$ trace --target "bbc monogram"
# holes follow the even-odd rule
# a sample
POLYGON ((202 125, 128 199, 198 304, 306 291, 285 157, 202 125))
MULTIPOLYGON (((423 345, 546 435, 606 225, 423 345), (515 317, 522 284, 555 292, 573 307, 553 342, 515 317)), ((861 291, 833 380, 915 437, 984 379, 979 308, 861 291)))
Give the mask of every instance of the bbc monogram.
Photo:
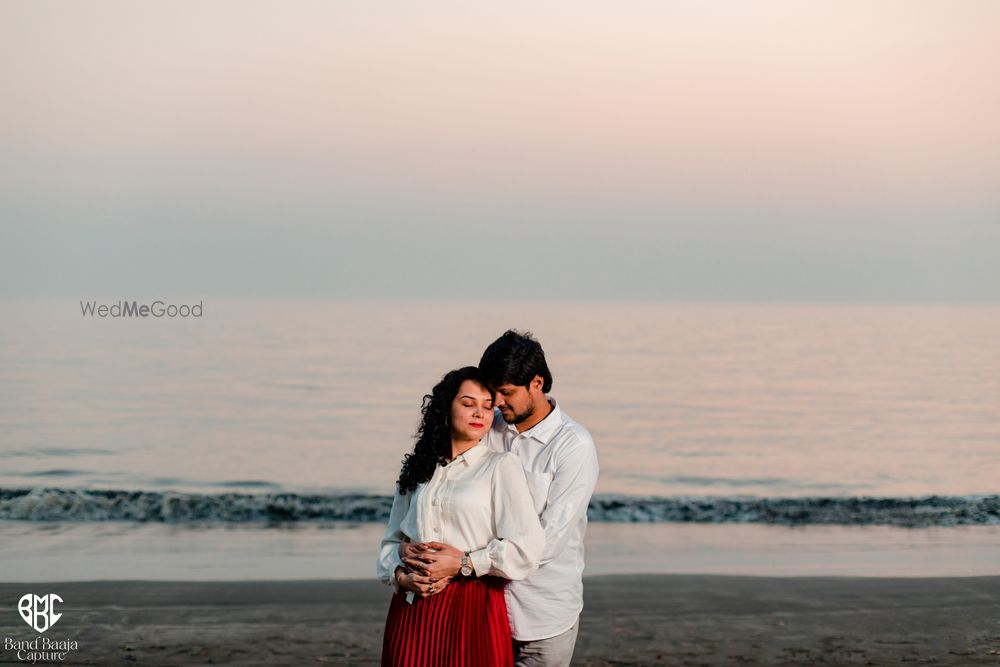
POLYGON ((25 622, 39 633, 43 633, 58 621, 62 614, 55 611, 55 604, 63 602, 62 598, 54 593, 40 596, 29 593, 21 597, 18 604, 18 611, 25 622))

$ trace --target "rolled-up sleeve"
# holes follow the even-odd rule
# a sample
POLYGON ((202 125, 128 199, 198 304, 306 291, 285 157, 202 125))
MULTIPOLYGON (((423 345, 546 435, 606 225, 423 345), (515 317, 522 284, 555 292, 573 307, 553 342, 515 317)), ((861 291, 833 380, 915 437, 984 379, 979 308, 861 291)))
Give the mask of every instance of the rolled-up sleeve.
POLYGON ((377 564, 377 575, 384 584, 392 586, 396 589, 395 569, 403 565, 398 552, 399 546, 405 536, 401 529, 402 522, 407 513, 413 492, 401 496, 397 488, 395 492, 387 527, 381 543, 377 564))
POLYGON ((537 569, 544 545, 544 534, 529 491, 523 468, 517 456, 511 453, 499 454, 492 478, 492 503, 496 537, 484 548, 471 552, 470 556, 477 576, 492 575, 514 580, 525 578, 537 569))

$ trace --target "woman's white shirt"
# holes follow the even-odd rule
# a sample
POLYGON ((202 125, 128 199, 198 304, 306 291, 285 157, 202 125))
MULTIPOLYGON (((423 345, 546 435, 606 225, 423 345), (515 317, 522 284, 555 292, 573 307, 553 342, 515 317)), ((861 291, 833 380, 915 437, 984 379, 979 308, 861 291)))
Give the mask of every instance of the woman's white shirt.
POLYGON ((438 466, 430 480, 404 495, 396 490, 385 535, 382 541, 377 567, 378 577, 388 585, 395 585, 395 569, 402 564, 398 550, 399 545, 406 536, 413 542, 441 542, 469 552, 476 576, 493 575, 513 580, 522 579, 537 569, 544 545, 544 534, 528 488, 522 463, 514 453, 491 451, 483 441, 443 466, 438 466))

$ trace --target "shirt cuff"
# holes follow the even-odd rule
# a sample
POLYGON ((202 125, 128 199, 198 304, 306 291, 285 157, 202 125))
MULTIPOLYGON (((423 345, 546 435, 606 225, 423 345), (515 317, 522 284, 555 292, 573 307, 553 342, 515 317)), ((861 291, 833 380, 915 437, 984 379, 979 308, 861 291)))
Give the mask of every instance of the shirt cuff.
POLYGON ((474 573, 476 577, 484 576, 489 574, 492 568, 492 563, 488 553, 488 547, 476 551, 470 552, 470 559, 474 569, 474 573))
POLYGON ((389 556, 389 565, 393 572, 396 567, 403 567, 404 569, 408 569, 404 563, 403 563, 398 551, 398 547, 392 551, 392 552, 389 556))
POLYGON ((388 558, 389 562, 387 568, 389 573, 388 580, 383 581, 387 586, 391 586, 394 592, 400 592, 398 583, 395 572, 398 567, 402 567, 406 571, 406 566, 402 562, 398 554, 398 551, 394 551, 388 558))
POLYGON ((394 593, 400 593, 401 591, 396 574, 396 568, 394 567, 390 576, 390 581, 386 583, 391 586, 394 593))

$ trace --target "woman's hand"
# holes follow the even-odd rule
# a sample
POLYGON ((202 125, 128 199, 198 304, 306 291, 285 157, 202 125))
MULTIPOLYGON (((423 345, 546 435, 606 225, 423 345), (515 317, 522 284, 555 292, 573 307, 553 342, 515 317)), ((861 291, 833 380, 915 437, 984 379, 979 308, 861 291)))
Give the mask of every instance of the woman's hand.
POLYGON ((440 542, 429 542, 411 545, 409 550, 415 550, 416 556, 403 558, 403 561, 410 570, 422 576, 440 580, 457 576, 460 570, 462 557, 466 554, 455 547, 440 542))
POLYGON ((440 579, 422 575, 415 572, 411 572, 401 568, 397 568, 395 575, 400 590, 414 593, 421 598, 425 598, 440 593, 450 582, 451 577, 447 577, 440 579))

